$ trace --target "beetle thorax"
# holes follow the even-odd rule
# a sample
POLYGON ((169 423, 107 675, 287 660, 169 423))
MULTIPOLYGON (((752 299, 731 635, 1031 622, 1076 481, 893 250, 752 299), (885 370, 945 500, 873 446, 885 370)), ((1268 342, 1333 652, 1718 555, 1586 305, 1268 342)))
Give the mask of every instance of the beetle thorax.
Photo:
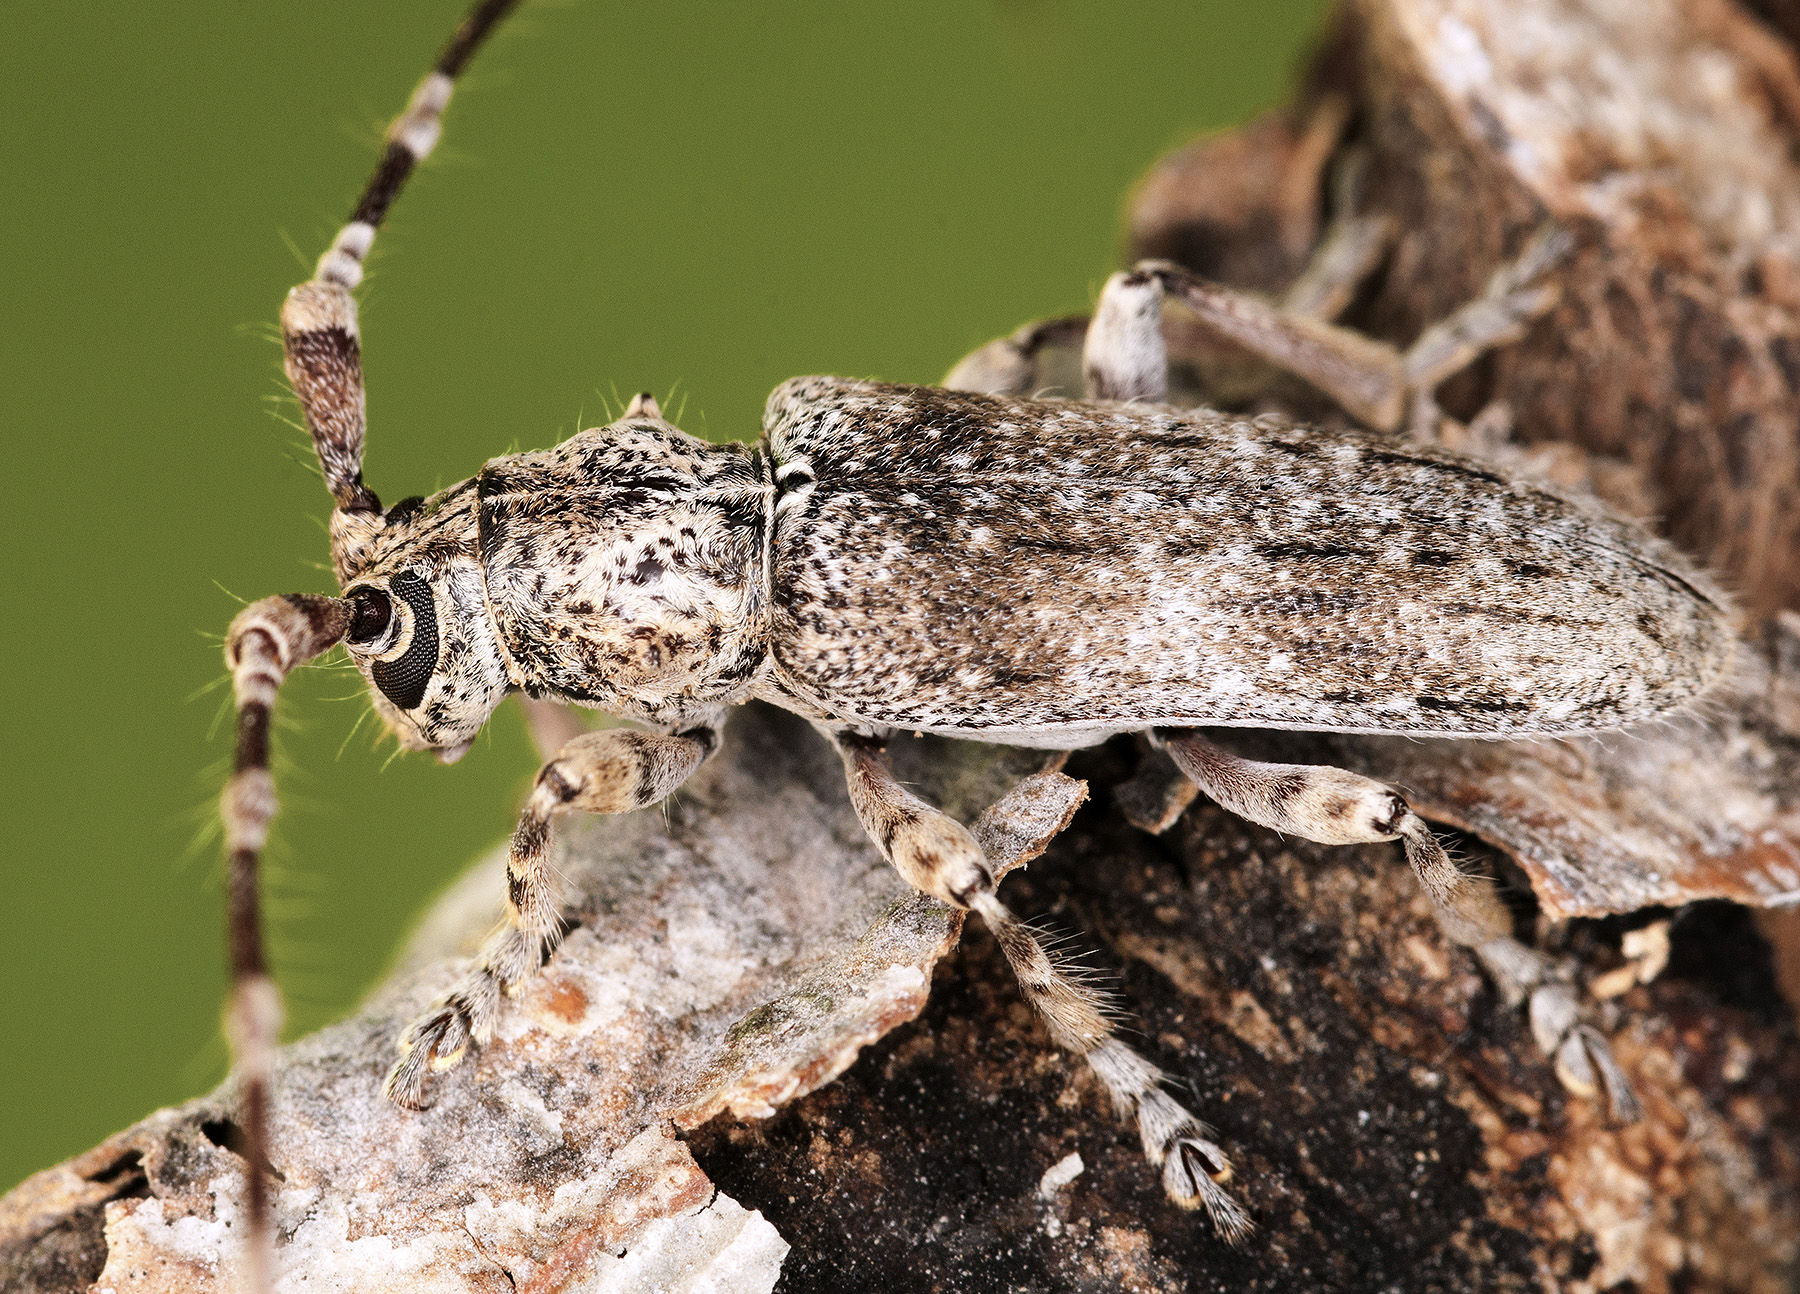
POLYGON ((533 695, 552 695, 648 723, 669 726, 742 697, 767 657, 762 555, 770 491, 758 458, 740 447, 709 446, 660 421, 634 419, 579 434, 551 450, 493 460, 480 475, 480 540, 490 607, 516 683, 533 695))

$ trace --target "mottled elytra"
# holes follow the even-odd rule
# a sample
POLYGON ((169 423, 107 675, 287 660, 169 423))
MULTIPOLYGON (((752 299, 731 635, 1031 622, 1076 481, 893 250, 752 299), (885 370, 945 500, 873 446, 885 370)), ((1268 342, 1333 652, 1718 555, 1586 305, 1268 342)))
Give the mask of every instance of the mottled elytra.
POLYGON ((1536 736, 1622 727, 1686 708, 1726 670, 1733 640, 1723 600, 1699 570, 1632 524, 1432 443, 1431 389, 1489 347, 1509 342, 1555 301, 1554 268, 1568 241, 1554 230, 1526 238, 1479 299, 1398 352, 1299 311, 1281 310, 1157 261, 1111 277, 1091 319, 1030 326, 967 357, 938 389, 806 376, 771 394, 757 444, 712 445, 681 432, 643 395, 616 421, 543 450, 495 458, 438 495, 385 508, 360 476, 366 418, 355 290, 378 226, 409 173, 435 144, 456 74, 512 4, 491 0, 476 6, 389 131, 385 153, 352 218, 280 313, 287 371, 332 494, 331 557, 343 597, 291 595, 255 602, 233 621, 226 649, 241 717, 237 769, 223 797, 232 878, 233 1042, 244 1100, 257 1282, 269 1284, 266 1107, 279 1003, 259 946, 255 867, 275 805, 265 735, 279 682, 295 667, 342 642, 399 744, 454 760, 508 695, 594 708, 640 725, 584 733, 548 752, 510 844, 508 924, 487 943, 460 986, 407 1030, 385 1090, 402 1107, 421 1107, 428 1078, 492 1036, 509 992, 538 971, 562 937, 561 903, 545 860, 559 813, 616 813, 659 802, 710 757, 729 709, 754 697, 803 715, 841 752, 851 802, 874 842, 911 886, 984 917, 1056 1042, 1085 1059, 1138 1131, 1172 1201, 1205 1210, 1227 1241, 1249 1230, 1225 1153, 1165 1090, 1163 1073, 1115 1036, 1103 999, 1008 912, 973 835, 895 780, 883 741, 896 728, 1061 750, 1142 732, 1207 796, 1248 820, 1326 844, 1399 840, 1449 936, 1476 954, 1509 1000, 1529 1002, 1535 1035, 1567 1084, 1633 1117, 1631 1089, 1560 967, 1519 941, 1490 880, 1461 872, 1399 791, 1337 768, 1265 764, 1236 756, 1196 729, 1244 726, 1462 737, 1536 736), (1161 308, 1172 296, 1215 332, 1328 395, 1362 426, 1331 429, 1173 404, 1161 308), (1081 387, 1060 399, 1051 375, 1074 367, 1081 387))

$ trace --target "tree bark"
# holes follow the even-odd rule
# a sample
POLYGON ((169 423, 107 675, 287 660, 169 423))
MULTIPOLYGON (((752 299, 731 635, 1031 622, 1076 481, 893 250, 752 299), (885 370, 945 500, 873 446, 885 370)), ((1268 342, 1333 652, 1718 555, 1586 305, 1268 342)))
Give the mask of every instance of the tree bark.
MULTIPOLYGON (((1789 39, 1728 0, 1358 0, 1344 8, 1297 105, 1174 154, 1147 177, 1132 206, 1133 247, 1257 291, 1277 291, 1299 273, 1327 217, 1332 159, 1363 153, 1365 208, 1392 218, 1398 242, 1347 318, 1397 344, 1469 297, 1547 216, 1577 234, 1558 309, 1439 395, 1462 418, 1500 399, 1514 414, 1513 461, 1648 510, 1738 590, 1746 645, 1740 674, 1697 719, 1621 738, 1551 743, 1423 743, 1294 733, 1258 740, 1285 758, 1339 763, 1403 784, 1472 862, 1506 878, 1523 927, 1607 994, 1594 1009, 1647 1112, 1625 1129, 1564 1089, 1467 954, 1444 941, 1394 846, 1327 849, 1277 838, 1199 801, 1162 837, 1131 828, 1114 795, 1142 793, 1131 741, 1077 754, 1064 774, 1037 771, 1043 756, 933 740, 897 743, 903 777, 968 821, 1001 860, 1043 859, 1003 889, 1008 905, 1074 931, 1117 982, 1140 1048, 1177 1079, 1237 1163, 1233 1188, 1259 1229, 1235 1250, 1171 1205, 1085 1069, 1051 1047, 986 933, 902 887, 854 821, 835 758, 796 720, 752 706, 734 719, 722 753, 668 811, 576 825, 559 848, 579 928, 510 1012, 501 1038, 434 1082, 431 1109, 407 1115, 378 1096, 403 1021, 451 982, 504 893, 496 860, 482 862, 432 913, 392 980, 353 1018, 284 1050, 277 1091, 275 1162, 284 1288, 413 1290, 1486 1290, 1787 1291, 1800 1264, 1800 1040, 1749 908, 1800 899, 1800 243, 1800 78, 1789 39), (1625 961, 1619 938, 1668 921, 1667 968, 1625 961)), ((241 1169, 228 1087, 131 1128, 0 1200, 0 1287, 24 1290, 226 1288, 241 1169)), ((1332 417, 1306 390, 1283 390, 1284 408, 1332 417)))

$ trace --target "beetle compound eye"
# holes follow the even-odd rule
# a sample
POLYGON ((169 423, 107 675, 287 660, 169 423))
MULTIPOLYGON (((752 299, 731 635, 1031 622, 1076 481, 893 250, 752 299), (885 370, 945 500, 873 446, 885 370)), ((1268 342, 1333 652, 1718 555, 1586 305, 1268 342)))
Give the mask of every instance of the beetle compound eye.
POLYGON ((353 604, 351 624, 347 636, 349 642, 359 645, 372 644, 386 632, 392 620, 392 603, 386 593, 374 588, 365 586, 351 590, 349 597, 353 604))
POLYGON ((426 581, 415 573, 403 572, 389 581, 393 595, 406 603, 413 613, 413 630, 410 645, 397 659, 371 661, 371 676, 384 695, 398 708, 409 711, 420 704, 438 661, 439 645, 433 597, 426 581))

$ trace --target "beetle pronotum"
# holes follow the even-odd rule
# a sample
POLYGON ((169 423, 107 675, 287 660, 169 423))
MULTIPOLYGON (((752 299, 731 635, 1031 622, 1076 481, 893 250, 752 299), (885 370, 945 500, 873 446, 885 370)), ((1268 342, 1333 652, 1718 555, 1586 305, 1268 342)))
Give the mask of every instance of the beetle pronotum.
POLYGON ((226 649, 239 712, 236 770, 225 792, 233 985, 229 1018, 248 1140, 258 1282, 267 1284, 266 1103, 280 1004, 261 952, 255 871, 275 802, 269 768, 269 718, 283 677, 339 642, 370 683, 375 709, 403 747, 456 759, 507 695, 598 708, 642 726, 576 735, 549 755, 526 802, 509 853, 509 919, 456 990, 408 1029, 386 1090, 401 1106, 421 1105, 428 1076, 490 1036, 506 995, 534 973, 560 940, 559 901, 545 864, 556 815, 629 811, 668 796, 714 752, 729 707, 757 697, 807 717, 841 751, 852 805, 880 850, 915 888, 983 915, 1056 1041, 1087 1059, 1122 1110, 1132 1113, 1172 1200, 1205 1208, 1228 1239, 1247 1229, 1223 1153, 1165 1091, 1156 1068, 1114 1038, 1101 1002, 1005 910, 974 837, 895 781, 882 743, 895 728, 1061 749, 1144 731, 1216 802, 1249 820, 1325 843, 1400 840, 1449 937, 1475 951, 1508 997, 1530 1000, 1535 1034, 1572 1086, 1602 1089, 1625 1116, 1633 1099, 1601 1035, 1580 1021, 1573 991, 1546 958, 1516 941, 1490 881, 1460 872, 1397 790, 1340 769, 1258 763, 1231 754, 1196 729, 1245 726, 1473 737, 1541 736, 1622 727, 1685 708, 1725 671, 1733 642, 1721 597, 1679 555, 1634 527, 1457 454, 1392 435, 1439 381, 1486 347, 1506 341, 1552 302, 1557 236, 1534 238, 1474 303, 1400 353, 1206 283, 1170 263, 1148 263, 1108 280, 1092 320, 1027 328, 970 356, 937 388, 800 377, 773 392, 759 444, 711 445, 683 434, 643 395, 616 421, 539 452, 504 456, 438 494, 385 507, 362 479, 364 404, 355 290, 376 231, 413 167, 435 144, 456 76, 513 0, 478 3, 389 132, 385 153, 350 221, 281 311, 286 366, 332 495, 331 554, 342 596, 294 594, 257 601, 233 620, 226 649), (1161 308, 1173 295, 1216 330, 1324 389, 1372 430, 1331 430, 1171 405, 1161 308), (1082 399, 1044 398, 1051 354, 1080 344, 1082 399))

